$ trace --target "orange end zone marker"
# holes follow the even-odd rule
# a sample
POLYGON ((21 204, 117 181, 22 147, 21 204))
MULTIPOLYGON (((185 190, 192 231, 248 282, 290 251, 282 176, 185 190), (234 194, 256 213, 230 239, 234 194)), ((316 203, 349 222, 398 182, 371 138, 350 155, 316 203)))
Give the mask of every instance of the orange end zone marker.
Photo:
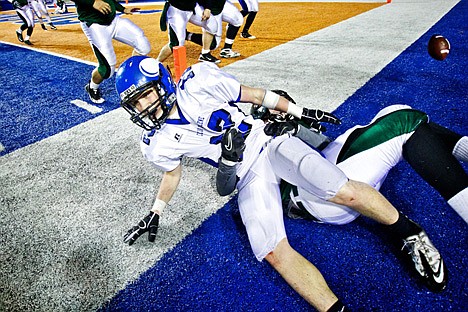
POLYGON ((186 50, 185 46, 177 46, 173 48, 174 65, 175 69, 175 80, 177 83, 183 73, 187 67, 186 58, 186 50))

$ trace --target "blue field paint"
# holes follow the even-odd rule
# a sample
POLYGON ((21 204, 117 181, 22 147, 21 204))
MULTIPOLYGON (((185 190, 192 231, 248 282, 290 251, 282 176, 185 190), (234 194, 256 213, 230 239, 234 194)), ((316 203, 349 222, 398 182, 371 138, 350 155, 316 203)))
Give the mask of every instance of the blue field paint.
MULTIPOLYGON (((379 225, 363 217, 350 224, 343 226, 322 225, 300 220, 285 220, 289 242, 301 253, 318 267, 335 293, 354 311, 465 311, 468 300, 466 289, 468 258, 466 224, 444 201, 441 197, 410 169, 407 164, 401 163, 392 171, 381 190, 397 207, 424 227, 443 256, 449 271, 448 289, 439 294, 429 292, 414 277, 405 265, 396 256, 398 249, 392 246, 379 225)), ((165 256, 154 266, 103 306, 102 311, 311 311, 309 307, 282 279, 268 264, 257 262, 250 249, 234 198, 165 256)), ((341 127, 329 127, 328 134, 335 135, 357 123, 366 124, 384 106, 397 103, 405 103, 429 113, 433 120, 467 135, 468 81, 467 1, 462 1, 430 30, 337 109, 336 115, 345 116, 341 127), (444 62, 434 61, 427 53, 427 42, 434 32, 447 36, 452 44, 452 51, 444 62)))
POLYGON ((3 60, 0 64, 0 71, 3 77, 8 77, 8 79, 2 79, 0 106, 2 113, 0 120, 0 143, 6 148, 0 152, 0 156, 70 128, 116 108, 119 103, 113 80, 105 81, 102 85, 103 96, 107 101, 99 106, 103 111, 97 114, 93 114, 70 103, 72 101, 78 99, 91 103, 83 88, 89 80, 93 66, 14 46, 0 43, 0 54, 3 60))

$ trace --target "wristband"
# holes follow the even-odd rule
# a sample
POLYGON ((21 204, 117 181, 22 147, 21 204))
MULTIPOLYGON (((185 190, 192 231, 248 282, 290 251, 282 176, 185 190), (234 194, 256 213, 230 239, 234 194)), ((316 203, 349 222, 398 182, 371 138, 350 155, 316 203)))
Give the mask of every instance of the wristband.
POLYGON ((279 101, 280 96, 272 91, 266 90, 265 93, 262 103, 262 107, 263 106, 269 109, 275 109, 277 104, 279 101))
POLYGON ((289 102, 288 105, 287 114, 289 114, 299 119, 301 119, 303 111, 303 108, 291 102, 289 102))
POLYGON ((161 216, 164 209, 166 205, 166 202, 157 198, 154 203, 152 208, 151 211, 158 214, 160 216, 161 216))
POLYGON ((231 167, 236 165, 238 162, 228 160, 223 157, 221 157, 221 162, 227 166, 231 167))

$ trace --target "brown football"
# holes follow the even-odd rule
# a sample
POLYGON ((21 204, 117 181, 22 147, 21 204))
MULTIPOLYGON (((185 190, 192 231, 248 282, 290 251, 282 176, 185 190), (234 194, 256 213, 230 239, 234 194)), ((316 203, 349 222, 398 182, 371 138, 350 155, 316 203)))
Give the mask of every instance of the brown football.
POLYGON ((428 43, 428 52, 431 57, 437 60, 442 61, 447 57, 450 51, 450 44, 448 40, 443 36, 438 34, 434 34, 430 39, 428 43))

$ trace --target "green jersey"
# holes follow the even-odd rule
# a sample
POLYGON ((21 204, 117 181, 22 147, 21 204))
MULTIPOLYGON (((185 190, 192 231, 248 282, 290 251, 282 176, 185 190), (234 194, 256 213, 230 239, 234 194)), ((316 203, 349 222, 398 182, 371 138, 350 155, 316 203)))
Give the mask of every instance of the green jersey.
POLYGON ((83 22, 86 22, 88 26, 89 26, 95 23, 102 25, 110 25, 115 17, 116 15, 116 11, 123 12, 125 8, 118 2, 114 0, 102 0, 109 4, 111 9, 111 13, 105 15, 101 13, 97 10, 93 8, 94 0, 72 0, 76 4, 78 16, 78 19, 83 22))

